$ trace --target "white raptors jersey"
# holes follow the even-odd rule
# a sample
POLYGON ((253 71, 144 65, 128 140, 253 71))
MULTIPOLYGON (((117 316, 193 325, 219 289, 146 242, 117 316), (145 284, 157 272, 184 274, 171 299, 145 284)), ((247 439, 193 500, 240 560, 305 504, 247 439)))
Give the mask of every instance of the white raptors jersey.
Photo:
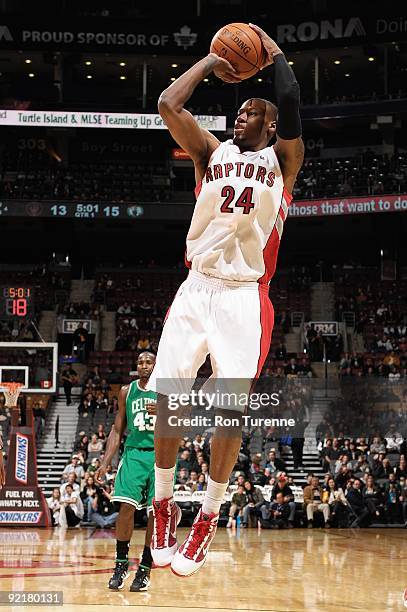
POLYGON ((195 190, 197 199, 187 238, 186 263, 191 269, 208 275, 227 280, 268 283, 274 274, 279 246, 291 196, 284 188, 283 178, 278 160, 272 146, 258 151, 241 153, 231 139, 219 145, 213 153, 204 177, 195 190))

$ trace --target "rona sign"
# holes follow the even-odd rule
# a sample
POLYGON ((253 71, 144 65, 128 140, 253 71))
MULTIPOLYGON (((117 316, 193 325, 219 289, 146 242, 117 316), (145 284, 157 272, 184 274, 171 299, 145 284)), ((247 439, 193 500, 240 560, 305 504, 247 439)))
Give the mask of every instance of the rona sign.
POLYGON ((319 40, 351 38, 357 36, 366 36, 366 31, 359 17, 352 17, 347 20, 340 18, 332 20, 323 20, 319 22, 309 21, 300 23, 296 25, 292 24, 277 25, 277 44, 303 42, 307 42, 319 40))

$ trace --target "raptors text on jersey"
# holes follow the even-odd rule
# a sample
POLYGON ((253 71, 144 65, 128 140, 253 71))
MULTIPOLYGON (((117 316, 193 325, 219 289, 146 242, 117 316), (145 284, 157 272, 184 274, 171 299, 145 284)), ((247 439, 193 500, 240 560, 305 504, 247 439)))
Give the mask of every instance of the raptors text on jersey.
POLYGON ((285 189, 279 162, 273 147, 267 147, 259 151, 241 153, 231 139, 219 145, 212 155, 205 175, 195 191, 197 199, 187 239, 186 258, 187 266, 193 270, 218 278, 235 281, 250 281, 268 284, 274 273, 283 227, 292 197, 285 189))

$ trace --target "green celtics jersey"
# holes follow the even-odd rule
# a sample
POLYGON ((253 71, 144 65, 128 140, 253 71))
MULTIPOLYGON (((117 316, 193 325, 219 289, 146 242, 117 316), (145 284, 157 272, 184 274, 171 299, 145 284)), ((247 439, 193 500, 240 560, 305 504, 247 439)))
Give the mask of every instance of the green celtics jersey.
POLYGON ((126 448, 130 447, 143 449, 148 448, 152 449, 154 446, 154 428, 156 417, 155 415, 149 415, 147 410, 148 404, 155 404, 157 396, 155 392, 145 390, 141 388, 137 379, 129 385, 126 401, 126 413, 128 434, 125 445, 126 448))

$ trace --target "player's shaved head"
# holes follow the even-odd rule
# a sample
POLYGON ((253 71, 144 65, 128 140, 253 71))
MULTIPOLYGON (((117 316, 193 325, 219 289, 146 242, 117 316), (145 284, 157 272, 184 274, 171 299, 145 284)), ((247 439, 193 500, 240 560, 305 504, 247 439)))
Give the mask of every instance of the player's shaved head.
POLYGON ((150 351, 144 351, 139 354, 138 359, 139 360, 143 358, 150 358, 150 359, 155 361, 156 357, 156 355, 150 351))
POLYGON ((277 108, 274 104, 269 101, 265 99, 259 98, 254 98, 249 101, 251 102, 255 100, 263 105, 264 105, 264 112, 268 120, 275 120, 277 116, 277 108))

